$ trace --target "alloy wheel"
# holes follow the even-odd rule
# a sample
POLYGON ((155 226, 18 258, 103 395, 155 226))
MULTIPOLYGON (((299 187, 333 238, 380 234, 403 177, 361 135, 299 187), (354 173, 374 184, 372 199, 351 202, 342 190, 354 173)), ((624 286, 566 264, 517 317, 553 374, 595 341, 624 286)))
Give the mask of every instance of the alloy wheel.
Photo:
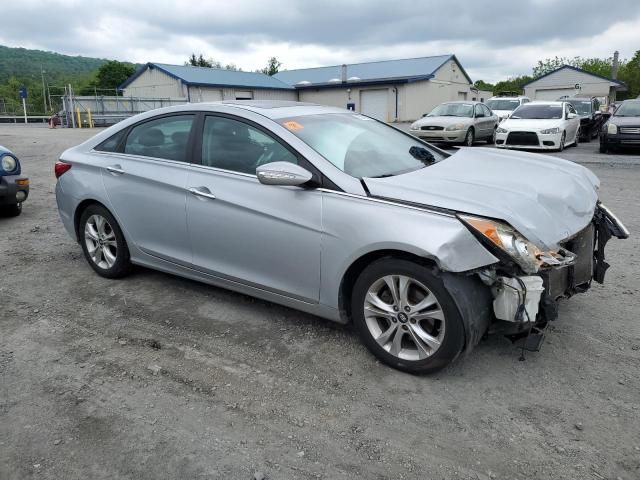
POLYGON ((468 147, 473 147, 474 135, 472 130, 469 130, 466 135, 465 140, 465 145, 468 147))
POLYGON ((387 275, 374 282, 367 291, 364 302, 364 317, 369 332, 379 345, 390 354, 400 359, 412 361, 422 360, 431 356, 439 349, 444 339, 445 331, 445 317, 442 308, 435 295, 425 285, 413 278, 402 275, 387 275))
POLYGON ((91 259, 99 268, 106 269, 112 268, 116 261, 118 252, 116 236, 112 227, 105 217, 98 214, 94 214, 89 217, 85 223, 84 236, 88 254, 91 259))

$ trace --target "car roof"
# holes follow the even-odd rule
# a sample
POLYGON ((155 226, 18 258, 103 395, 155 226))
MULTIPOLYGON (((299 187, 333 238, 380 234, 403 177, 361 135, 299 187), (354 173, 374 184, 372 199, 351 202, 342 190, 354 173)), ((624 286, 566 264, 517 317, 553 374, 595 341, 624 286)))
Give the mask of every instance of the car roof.
POLYGON ((532 101, 525 105, 549 105, 560 106, 568 102, 564 100, 560 101, 532 101))
MULTIPOLYGON (((220 105, 247 110, 257 113, 271 119, 276 119, 289 117, 324 114, 347 113, 354 114, 354 112, 343 108, 324 106, 316 104, 303 102, 276 100, 233 100, 233 101, 211 102, 211 106, 220 105)), ((204 105, 200 103, 198 105, 204 105)))
POLYGON ((495 95, 497 96, 493 96, 486 101, 498 99, 507 100, 513 100, 528 99, 529 97, 523 95, 515 96, 507 96, 495 95))
POLYGON ((471 100, 457 100, 455 101, 451 101, 443 102, 440 104, 479 104, 483 103, 483 102, 471 100))

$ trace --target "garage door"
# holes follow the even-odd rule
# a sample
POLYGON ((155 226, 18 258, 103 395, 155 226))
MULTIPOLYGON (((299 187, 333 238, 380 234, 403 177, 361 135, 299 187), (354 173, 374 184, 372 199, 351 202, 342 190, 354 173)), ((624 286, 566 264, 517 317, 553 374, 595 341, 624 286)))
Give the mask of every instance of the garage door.
POLYGON ((361 91, 361 113, 383 121, 388 121, 388 89, 377 89, 375 90, 369 90, 361 91))
POLYGON ((222 101, 222 91, 218 89, 202 88, 201 91, 201 101, 203 102, 222 101))
POLYGON ((554 101, 563 96, 573 96, 578 92, 573 88, 560 88, 558 89, 536 90, 534 100, 554 101))

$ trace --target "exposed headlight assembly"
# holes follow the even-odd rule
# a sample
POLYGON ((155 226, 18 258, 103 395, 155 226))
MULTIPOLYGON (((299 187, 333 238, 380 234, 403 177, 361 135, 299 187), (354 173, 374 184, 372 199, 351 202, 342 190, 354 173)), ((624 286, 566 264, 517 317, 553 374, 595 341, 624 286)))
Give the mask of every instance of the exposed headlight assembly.
POLYGON ((560 128, 556 127, 554 128, 544 129, 539 132, 542 134, 556 134, 560 133, 560 128))
POLYGON ((500 127, 498 127, 496 131, 498 133, 508 133, 508 130, 504 128, 500 127))
POLYGON ((0 163, 0 165, 3 171, 7 173, 11 173, 17 169, 18 164, 16 159, 12 156, 8 154, 6 154, 1 158, 0 163))
POLYGON ((410 128, 410 130, 419 130, 419 128, 416 124, 412 124, 410 128))
POLYGON ((463 130, 465 127, 465 125, 461 123, 457 123, 449 126, 444 129, 447 131, 456 131, 463 130))
POLYGON ((617 134, 617 125, 613 124, 610 123, 607 128, 607 133, 610 134, 614 135, 617 134))
POLYGON ((506 223, 479 217, 461 215, 460 218, 469 226, 511 257, 522 269, 525 273, 530 274, 538 272, 539 268, 544 265, 558 265, 572 263, 575 259, 575 255, 565 250, 544 252, 530 242, 512 227, 506 223))

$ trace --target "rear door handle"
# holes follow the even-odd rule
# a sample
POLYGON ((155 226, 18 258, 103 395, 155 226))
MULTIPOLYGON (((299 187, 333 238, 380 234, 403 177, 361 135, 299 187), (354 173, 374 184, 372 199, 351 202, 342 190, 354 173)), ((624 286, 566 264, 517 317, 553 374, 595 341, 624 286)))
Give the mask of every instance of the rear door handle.
POLYGON ((125 172, 120 165, 114 165, 110 166, 107 166, 106 168, 109 172, 117 174, 124 174, 125 172))
POLYGON ((193 188, 189 188, 189 192, 193 194, 194 195, 204 197, 210 199, 216 199, 216 196, 212 193, 210 191, 207 187, 191 187, 193 188))

